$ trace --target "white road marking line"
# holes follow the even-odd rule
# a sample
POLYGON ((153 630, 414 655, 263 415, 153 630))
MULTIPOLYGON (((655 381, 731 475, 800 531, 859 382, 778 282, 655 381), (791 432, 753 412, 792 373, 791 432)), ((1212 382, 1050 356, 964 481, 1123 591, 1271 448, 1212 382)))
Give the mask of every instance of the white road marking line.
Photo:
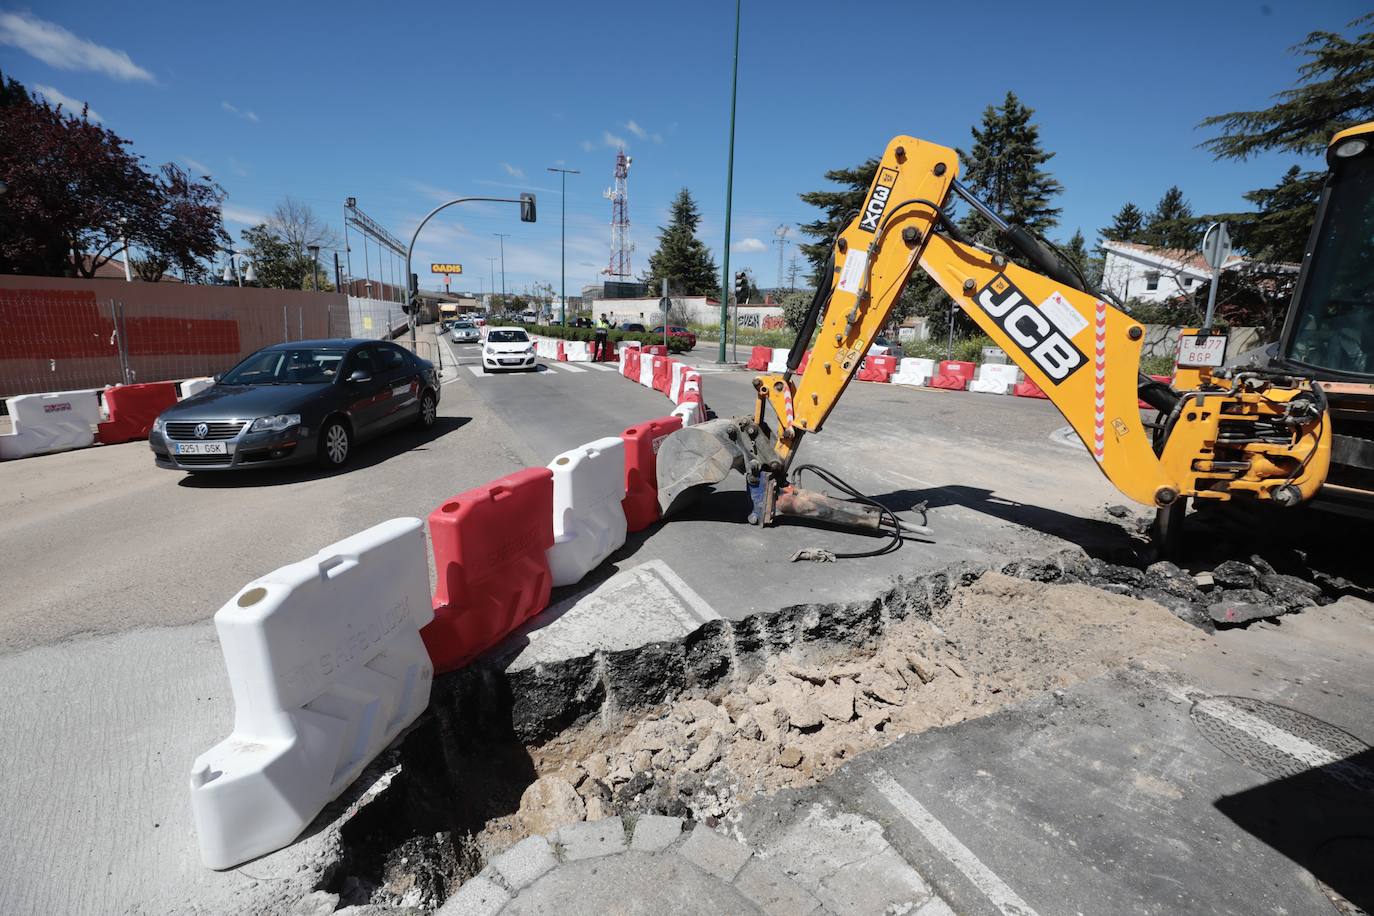
POLYGON ((546 365, 568 372, 577 373, 585 372, 586 368, 578 367, 566 362, 553 362, 546 365))
POLYGON ((488 377, 486 373, 483 372, 480 366, 466 365, 465 368, 474 376, 478 378, 484 378, 488 377))
POLYGON ((1197 701, 1196 706, 1198 711, 1241 731, 1279 751, 1300 760, 1314 768, 1325 766, 1338 762, 1341 758, 1327 750, 1220 699, 1210 698, 1197 701))
POLYGON ((599 371, 605 371, 616 372, 620 371, 616 367, 599 363, 589 363, 586 368, 587 368, 599 371))
POLYGON ((878 770, 869 779, 890 804, 912 824, 932 846, 952 864, 1005 916, 1038 916, 1035 910, 1016 894, 1012 889, 885 771, 878 770))

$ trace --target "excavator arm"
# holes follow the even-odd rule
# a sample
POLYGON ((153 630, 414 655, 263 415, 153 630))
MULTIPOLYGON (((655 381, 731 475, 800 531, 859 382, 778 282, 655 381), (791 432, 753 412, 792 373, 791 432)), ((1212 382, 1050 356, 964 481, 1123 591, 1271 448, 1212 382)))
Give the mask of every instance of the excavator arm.
POLYGON ((1310 497, 1323 481, 1329 459, 1330 433, 1320 389, 1301 381, 1205 371, 1191 375, 1195 390, 1179 393, 1161 385, 1143 394, 1140 371, 1144 326, 1093 293, 1046 247, 1023 228, 1009 225, 957 182, 958 162, 955 150, 903 135, 888 144, 862 208, 833 243, 832 264, 790 354, 787 372, 756 377, 757 403, 753 417, 713 421, 670 436, 659 456, 660 493, 665 513, 699 485, 718 481, 732 467, 746 473, 755 505, 751 520, 765 524, 776 514, 800 515, 876 528, 875 513, 858 504, 807 493, 788 484, 788 473, 804 436, 821 431, 917 266, 926 271, 1057 406, 1109 480, 1132 500, 1162 509, 1183 506, 1185 498, 1226 499, 1238 493, 1291 505, 1310 497), (962 239, 944 214, 952 196, 958 196, 996 225, 1010 246, 1040 270, 1030 270, 962 239), (1161 409, 1160 424, 1148 432, 1137 403, 1145 395, 1161 409), (805 371, 796 372, 813 333, 815 337, 805 371))

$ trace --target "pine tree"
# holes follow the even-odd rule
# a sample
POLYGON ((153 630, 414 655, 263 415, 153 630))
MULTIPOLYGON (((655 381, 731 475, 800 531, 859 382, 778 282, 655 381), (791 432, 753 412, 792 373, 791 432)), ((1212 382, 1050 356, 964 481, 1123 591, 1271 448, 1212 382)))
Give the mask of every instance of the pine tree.
POLYGON ((1298 263, 1302 261, 1308 236, 1314 221, 1323 177, 1321 173, 1305 172, 1294 164, 1284 175, 1277 186, 1255 190, 1242 195, 1259 209, 1255 214, 1240 214, 1220 218, 1232 220, 1235 243, 1258 261, 1298 263))
POLYGON ((1133 203, 1127 202, 1120 209, 1113 218, 1112 225, 1099 231, 1102 237, 1107 240, 1123 242, 1135 242, 1143 229, 1145 219, 1143 214, 1133 203))
POLYGON ((640 279, 649 285, 652 294, 658 294, 665 276, 669 281, 670 291, 675 296, 704 296, 719 297, 720 292, 718 271, 708 248, 695 236, 701 217, 688 188, 683 188, 672 202, 669 226, 659 228, 659 247, 650 258, 647 273, 640 279))
POLYGON ((1095 286, 1101 282, 1102 263, 1101 259, 1094 257, 1087 247, 1085 238, 1080 230, 1076 230, 1068 242, 1060 246, 1062 253, 1069 262, 1077 267, 1083 278, 1090 287, 1095 286))
POLYGON ((862 208, 868 190, 876 174, 880 159, 870 158, 855 168, 830 170, 825 173, 825 180, 842 186, 840 190, 829 189, 799 194, 801 201, 824 210, 824 217, 800 226, 801 232, 818 240, 813 243, 803 243, 799 246, 812 265, 813 282, 828 283, 830 278, 819 278, 815 276, 822 268, 829 257, 833 241, 848 223, 862 208))
MULTIPOLYGON (((1062 191, 1060 183, 1043 167, 1055 154, 1042 150, 1036 125, 1031 123, 1032 109, 1023 105, 1013 92, 1009 91, 1000 107, 988 106, 983 115, 981 128, 971 128, 974 143, 970 153, 959 150, 964 181, 987 204, 1009 222, 1018 223, 1037 233, 1043 233, 1056 225, 1061 209, 1050 205, 1052 198, 1062 191)), ((995 235, 990 223, 971 212, 963 221, 965 231, 987 245, 995 243, 995 235)))
POLYGON ((1167 190, 1146 220, 1145 225, 1135 241, 1154 247, 1187 250, 1195 248, 1200 240, 1200 220, 1194 215, 1190 205, 1177 185, 1167 190))

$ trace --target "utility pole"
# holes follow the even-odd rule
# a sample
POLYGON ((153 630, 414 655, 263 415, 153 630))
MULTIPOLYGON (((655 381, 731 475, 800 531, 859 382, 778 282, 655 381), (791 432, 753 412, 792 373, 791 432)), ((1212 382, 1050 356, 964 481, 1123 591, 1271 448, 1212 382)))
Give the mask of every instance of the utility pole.
POLYGON ((778 245, 778 260, 777 285, 780 289, 783 285, 785 252, 788 243, 786 237, 789 231, 789 227, 785 225, 780 225, 775 232, 775 237, 774 244, 778 245))
POLYGON ((509 236, 509 234, 493 233, 500 240, 501 283, 503 302, 506 300, 506 276, 504 266, 504 238, 509 236))
POLYGON ((565 252, 566 200, 566 174, 580 174, 580 171, 556 167, 548 167, 547 171, 561 173, 562 190, 561 199, 562 211, 560 229, 560 262, 561 284, 560 326, 566 326, 566 275, 565 252))
POLYGON ((718 362, 722 363, 726 362, 726 332, 729 319, 729 297, 731 289, 730 257, 730 235, 736 107, 741 0, 736 0, 736 15, 733 56, 731 107, 728 149, 726 206, 725 211, 725 234, 723 256, 722 283, 722 296, 720 316, 721 331, 718 352, 718 362))

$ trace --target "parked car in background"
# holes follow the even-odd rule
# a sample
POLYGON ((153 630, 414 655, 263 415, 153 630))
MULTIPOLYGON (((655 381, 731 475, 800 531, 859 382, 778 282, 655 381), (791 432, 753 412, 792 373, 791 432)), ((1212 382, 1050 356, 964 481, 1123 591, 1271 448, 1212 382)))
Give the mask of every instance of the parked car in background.
POLYGON ((154 422, 148 441, 158 467, 189 471, 233 470, 316 461, 329 469, 346 465, 358 443, 404 426, 433 427, 440 395, 439 375, 431 363, 390 342, 352 339, 284 342, 259 350, 216 379, 215 385, 166 409, 154 422))
POLYGON ((622 323, 618 329, 625 332, 645 332, 645 326, 640 323, 622 323))
MULTIPOLYGON (((687 341, 688 349, 692 349, 696 346, 697 340, 696 335, 687 328, 680 326, 668 326, 668 336, 681 338, 687 341)), ((661 337, 664 332, 664 326, 660 325, 651 329, 650 333, 661 337)))
POLYGON ((483 372, 516 369, 535 369, 536 365, 533 342, 523 328, 515 327, 492 327, 487 330, 486 339, 482 349, 482 364, 483 372))
POLYGON ((458 343, 474 343, 480 340, 480 329, 470 321, 459 320, 452 323, 449 333, 452 341, 458 343))

